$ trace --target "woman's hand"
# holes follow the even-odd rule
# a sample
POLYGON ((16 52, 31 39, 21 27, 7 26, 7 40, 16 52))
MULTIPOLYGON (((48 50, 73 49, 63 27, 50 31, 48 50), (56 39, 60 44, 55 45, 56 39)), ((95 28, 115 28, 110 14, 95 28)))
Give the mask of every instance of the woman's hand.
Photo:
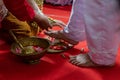
POLYGON ((50 24, 53 26, 58 26, 62 28, 63 28, 67 25, 65 23, 60 20, 53 20, 55 21, 50 24))
POLYGON ((33 20, 37 23, 42 30, 48 30, 50 28, 51 30, 52 26, 49 21, 47 17, 48 16, 46 16, 43 14, 36 13, 36 14, 33 20))

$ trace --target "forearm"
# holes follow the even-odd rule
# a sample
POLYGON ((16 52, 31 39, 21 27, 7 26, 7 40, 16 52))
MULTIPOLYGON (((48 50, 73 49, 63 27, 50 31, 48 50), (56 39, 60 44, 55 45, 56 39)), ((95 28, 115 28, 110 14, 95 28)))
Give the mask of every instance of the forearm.
POLYGON ((37 4, 34 0, 27 0, 30 5, 33 9, 35 13, 35 16, 33 20, 36 22, 37 22, 37 24, 43 29, 45 29, 48 30, 46 29, 51 27, 51 24, 50 24, 47 16, 43 14, 41 10, 39 8, 37 4))
POLYGON ((30 5, 33 9, 35 13, 43 15, 42 11, 40 10, 37 4, 34 0, 27 0, 30 5))

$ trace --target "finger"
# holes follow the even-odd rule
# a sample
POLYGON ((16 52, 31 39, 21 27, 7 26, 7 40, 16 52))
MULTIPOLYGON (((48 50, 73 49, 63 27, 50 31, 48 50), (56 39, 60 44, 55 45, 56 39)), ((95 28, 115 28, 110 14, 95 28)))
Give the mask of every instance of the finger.
POLYGON ((47 29, 44 30, 49 31, 47 29))
POLYGON ((52 25, 50 23, 50 26, 48 28, 52 29, 52 25))

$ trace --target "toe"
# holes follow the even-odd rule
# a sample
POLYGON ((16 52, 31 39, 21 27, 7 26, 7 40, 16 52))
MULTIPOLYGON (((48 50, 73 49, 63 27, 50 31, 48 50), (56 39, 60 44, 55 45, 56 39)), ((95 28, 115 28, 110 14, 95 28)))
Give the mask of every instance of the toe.
POLYGON ((69 55, 70 59, 76 57, 71 55, 70 56, 69 55))

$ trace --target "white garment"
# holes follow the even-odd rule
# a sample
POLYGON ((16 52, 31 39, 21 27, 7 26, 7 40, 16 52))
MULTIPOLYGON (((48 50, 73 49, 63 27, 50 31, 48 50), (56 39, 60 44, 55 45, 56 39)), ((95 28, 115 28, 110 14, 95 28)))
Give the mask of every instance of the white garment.
POLYGON ((0 0, 0 29, 1 27, 1 22, 7 14, 8 11, 5 6, 3 2, 3 0, 0 0))
POLYGON ((72 1, 73 0, 45 0, 47 3, 58 4, 63 6, 64 5, 70 5, 72 1))
POLYGON ((103 65, 109 65, 115 63, 115 59, 116 59, 117 52, 119 45, 120 34, 120 30, 118 30, 120 27, 120 7, 118 7, 118 5, 117 0, 74 0, 74 2, 73 9, 71 15, 70 20, 67 27, 64 30, 64 34, 73 39, 78 41, 83 39, 82 37, 86 35, 86 39, 88 44, 89 52, 90 53, 88 53, 91 58, 95 63, 103 65), (85 28, 85 34, 83 34, 84 30, 85 28), (70 36, 73 35, 75 36, 70 36), (84 23, 86 24, 83 24, 84 23))
POLYGON ((86 39, 85 31, 85 27, 83 13, 83 6, 80 4, 83 4, 82 0, 78 0, 77 2, 77 0, 73 0, 72 9, 71 13, 70 18, 67 25, 64 29, 63 33, 71 39, 74 39, 76 41, 82 41, 86 39))

